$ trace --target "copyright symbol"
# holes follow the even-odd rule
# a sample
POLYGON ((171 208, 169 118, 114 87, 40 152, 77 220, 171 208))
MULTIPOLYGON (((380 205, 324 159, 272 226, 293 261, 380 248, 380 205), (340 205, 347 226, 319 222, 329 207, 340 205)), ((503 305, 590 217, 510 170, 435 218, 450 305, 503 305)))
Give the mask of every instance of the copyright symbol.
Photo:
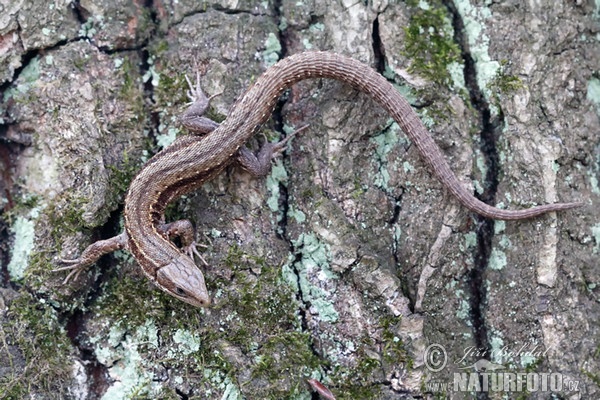
POLYGON ((444 347, 438 344, 430 344, 425 350, 423 356, 423 360, 426 368, 432 372, 439 372, 446 366, 447 362, 447 354, 444 347))

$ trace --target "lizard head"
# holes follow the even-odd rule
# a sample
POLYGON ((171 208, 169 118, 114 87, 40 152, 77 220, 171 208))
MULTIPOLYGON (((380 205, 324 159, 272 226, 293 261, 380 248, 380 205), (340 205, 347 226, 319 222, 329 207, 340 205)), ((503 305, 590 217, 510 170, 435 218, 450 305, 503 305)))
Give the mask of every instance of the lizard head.
POLYGON ((198 307, 208 307, 210 304, 210 298, 205 284, 204 277, 202 273, 191 259, 182 253, 181 255, 168 264, 158 269, 156 276, 156 284, 163 290, 177 299, 198 307))

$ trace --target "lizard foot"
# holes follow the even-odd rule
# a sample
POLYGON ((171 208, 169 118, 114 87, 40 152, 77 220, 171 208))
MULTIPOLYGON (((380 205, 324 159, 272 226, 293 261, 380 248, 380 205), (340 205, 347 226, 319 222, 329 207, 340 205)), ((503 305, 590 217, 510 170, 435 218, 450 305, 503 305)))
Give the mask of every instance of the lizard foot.
POLYGON ((282 154, 287 147, 289 140, 297 133, 307 128, 308 124, 298 129, 279 142, 271 143, 265 140, 265 141, 257 155, 244 146, 240 148, 236 157, 237 164, 243 169, 250 173, 253 177, 263 177, 267 175, 271 168, 271 161, 282 154))
POLYGON ((59 259, 59 262, 63 264, 72 264, 61 267, 53 269, 51 272, 58 272, 67 270, 71 270, 70 272, 64 280, 62 285, 66 285, 73 276, 76 281, 81 272, 85 269, 87 265, 84 265, 80 257, 76 259, 59 259))
POLYGON ((190 101, 189 105, 196 103, 206 104, 207 109, 211 100, 216 97, 222 94, 224 92, 219 92, 208 97, 206 95, 201 88, 200 81, 200 75, 197 71, 196 76, 196 81, 194 85, 186 74, 185 77, 189 88, 187 92, 187 96, 190 101))
POLYGON ((127 245, 127 236, 125 232, 122 232, 121 234, 109 239, 97 241, 88 246, 77 259, 59 259, 60 263, 68 265, 54 269, 52 272, 71 270, 63 282, 63 284, 67 284, 74 275, 76 280, 80 273, 88 266, 94 263, 102 256, 111 252, 125 248, 127 245))
POLYGON ((192 260, 194 259, 194 255, 198 257, 202 262, 205 266, 209 266, 209 265, 201 254, 198 252, 197 247, 209 247, 201 244, 198 244, 195 240, 188 245, 184 246, 181 248, 183 252, 189 256, 192 260))
POLYGON ((195 231, 192 224, 189 220, 179 220, 160 226, 159 230, 164 233, 170 238, 178 237, 181 242, 181 251, 190 257, 191 260, 194 260, 194 254, 207 266, 209 265, 200 253, 198 252, 197 247, 202 247, 206 248, 207 246, 200 244, 195 240, 195 231))
POLYGON ((200 87, 200 76, 197 72, 195 86, 186 75, 185 77, 190 89, 186 93, 190 101, 188 109, 181 115, 180 120, 183 125, 190 130, 190 132, 201 136, 210 133, 220 125, 218 123, 204 116, 210 105, 210 101, 222 93, 217 93, 209 97, 207 97, 200 87))
POLYGON ((286 149, 289 141, 298 133, 308 128, 310 126, 307 124, 297 129, 280 141, 272 144, 272 152, 271 157, 272 159, 277 157, 281 155, 286 149))

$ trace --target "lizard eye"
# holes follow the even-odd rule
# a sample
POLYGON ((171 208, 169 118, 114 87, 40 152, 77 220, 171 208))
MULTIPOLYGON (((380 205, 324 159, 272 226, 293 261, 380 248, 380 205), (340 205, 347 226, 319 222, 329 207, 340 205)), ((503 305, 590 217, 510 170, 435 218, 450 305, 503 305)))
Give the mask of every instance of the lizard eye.
POLYGON ((175 293, 179 296, 183 297, 187 297, 187 295, 186 291, 179 287, 175 287, 175 293))

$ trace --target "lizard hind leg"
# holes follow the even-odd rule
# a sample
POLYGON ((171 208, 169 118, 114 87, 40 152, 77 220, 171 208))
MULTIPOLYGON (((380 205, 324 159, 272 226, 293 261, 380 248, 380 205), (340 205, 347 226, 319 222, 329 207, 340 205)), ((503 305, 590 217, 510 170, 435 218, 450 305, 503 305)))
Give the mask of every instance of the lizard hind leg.
POLYGON ((241 147, 238 151, 236 161, 239 166, 255 177, 263 177, 267 175, 271 168, 271 160, 272 160, 278 157, 287 149, 288 143, 295 135, 308 127, 308 125, 306 125, 296 130, 281 141, 275 143, 265 142, 259 151, 257 155, 256 155, 246 147, 241 147))

